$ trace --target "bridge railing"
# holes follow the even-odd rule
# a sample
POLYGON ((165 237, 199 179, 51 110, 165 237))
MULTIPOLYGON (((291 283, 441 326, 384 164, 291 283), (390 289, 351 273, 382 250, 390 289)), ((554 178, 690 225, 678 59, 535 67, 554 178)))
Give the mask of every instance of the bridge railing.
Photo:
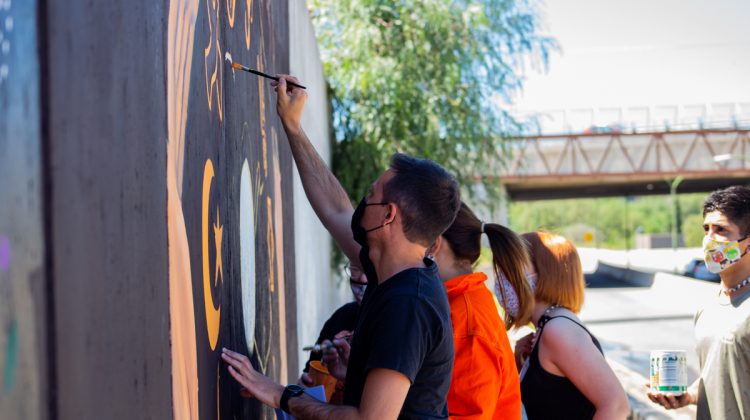
POLYGON ((496 171, 505 179, 511 178, 581 176, 599 176, 650 174, 704 174, 708 172, 735 171, 747 171, 750 167, 748 159, 728 159, 718 162, 716 157, 721 155, 746 156, 750 153, 750 129, 705 129, 701 130, 663 131, 636 133, 607 133, 529 136, 510 140, 510 158, 499 159, 504 162, 496 171))
POLYGON ((521 122, 528 134, 564 134, 594 132, 608 132, 613 129, 623 132, 676 131, 735 128, 750 129, 750 102, 673 105, 577 108, 565 109, 529 110, 515 109, 510 112, 517 121, 521 122))

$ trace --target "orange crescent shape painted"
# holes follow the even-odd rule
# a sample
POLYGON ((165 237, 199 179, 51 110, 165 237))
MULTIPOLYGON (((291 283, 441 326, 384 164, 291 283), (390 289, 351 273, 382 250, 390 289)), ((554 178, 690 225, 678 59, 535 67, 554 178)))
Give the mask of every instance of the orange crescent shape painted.
POLYGON ((203 286, 205 310, 206 316, 207 330, 211 351, 215 350, 218 341, 220 317, 221 307, 217 309, 212 298, 208 248, 209 240, 208 234, 209 228, 208 220, 209 212, 209 204, 211 184, 214 177, 214 169, 211 160, 209 159, 205 163, 202 191, 201 235, 203 286))

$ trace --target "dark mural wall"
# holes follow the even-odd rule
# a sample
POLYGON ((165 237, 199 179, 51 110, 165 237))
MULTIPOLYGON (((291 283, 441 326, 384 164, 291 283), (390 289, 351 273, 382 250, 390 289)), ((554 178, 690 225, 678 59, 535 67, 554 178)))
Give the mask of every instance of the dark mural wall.
POLYGON ((275 73, 288 68, 287 3, 275 1, 211 1, 199 2, 193 48, 186 51, 192 55, 192 71, 189 78, 189 97, 186 110, 183 163, 175 162, 178 171, 182 169, 182 182, 177 181, 185 224, 193 290, 194 310, 198 367, 199 411, 203 419, 217 412, 214 401, 217 390, 222 409, 257 417, 264 412, 257 403, 239 401, 237 387, 219 358, 221 346, 232 348, 250 355, 259 370, 286 382, 297 374, 293 270, 293 225, 291 156, 275 111, 275 101, 267 80, 231 71, 225 58, 228 52, 234 60, 266 72, 275 73))
POLYGON ((286 1, 257 0, 81 1, 47 0, 40 5, 41 89, 44 166, 41 171, 48 187, 42 194, 49 229, 43 240, 48 258, 49 328, 51 373, 39 373, 40 388, 50 392, 52 417, 66 418, 271 418, 273 412, 239 396, 239 389, 219 359, 222 346, 249 354, 257 369, 282 382, 292 382, 297 374, 291 155, 275 111, 274 93, 266 81, 246 73, 234 73, 224 59, 228 51, 234 60, 269 73, 288 72, 288 13, 286 1))

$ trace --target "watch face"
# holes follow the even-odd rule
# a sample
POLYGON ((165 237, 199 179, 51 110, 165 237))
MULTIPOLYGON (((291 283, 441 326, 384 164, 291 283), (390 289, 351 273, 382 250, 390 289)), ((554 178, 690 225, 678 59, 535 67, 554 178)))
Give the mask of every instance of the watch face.
POLYGON ((288 385, 287 388, 293 396, 294 395, 298 395, 304 392, 304 388, 298 385, 294 384, 292 385, 288 385))

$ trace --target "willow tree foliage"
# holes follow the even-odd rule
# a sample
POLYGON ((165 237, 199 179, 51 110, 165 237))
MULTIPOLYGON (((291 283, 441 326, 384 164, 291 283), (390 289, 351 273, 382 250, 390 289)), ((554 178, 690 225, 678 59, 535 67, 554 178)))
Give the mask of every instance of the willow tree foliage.
MULTIPOLYGON (((435 160, 453 172, 464 186, 483 179, 491 162, 507 148, 505 139, 519 130, 519 126, 502 107, 521 86, 523 65, 545 67, 549 52, 556 48, 555 42, 539 33, 538 13, 526 0, 413 0, 391 1, 363 0, 310 0, 312 17, 315 25, 330 91, 335 137, 333 169, 353 199, 357 200, 364 195, 371 182, 387 167, 389 156, 398 151, 435 160)), ((487 180, 489 192, 495 191, 496 182, 487 180)))

